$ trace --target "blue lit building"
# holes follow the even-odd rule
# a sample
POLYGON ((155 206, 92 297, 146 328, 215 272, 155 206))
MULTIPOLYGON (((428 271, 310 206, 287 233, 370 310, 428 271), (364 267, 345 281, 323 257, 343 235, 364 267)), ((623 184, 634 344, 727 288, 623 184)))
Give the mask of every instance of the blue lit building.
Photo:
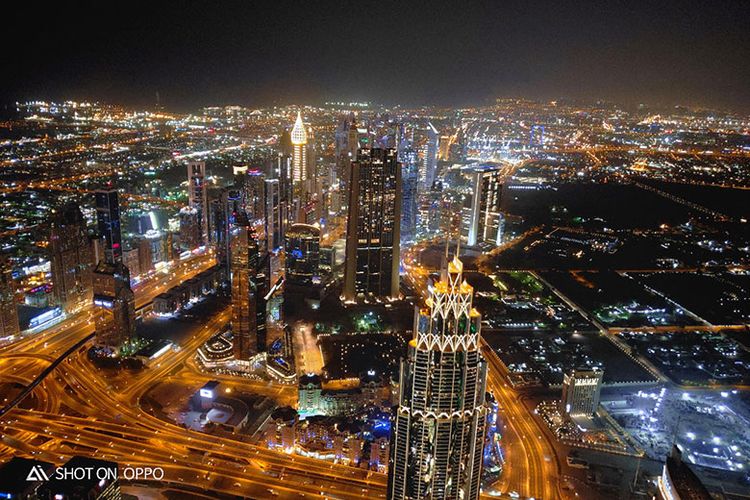
POLYGON ((400 234, 402 245, 414 242, 416 238, 418 208, 417 204, 418 192, 418 185, 419 169, 417 152, 409 146, 399 152, 400 160, 402 164, 402 193, 401 216, 401 234, 400 234))

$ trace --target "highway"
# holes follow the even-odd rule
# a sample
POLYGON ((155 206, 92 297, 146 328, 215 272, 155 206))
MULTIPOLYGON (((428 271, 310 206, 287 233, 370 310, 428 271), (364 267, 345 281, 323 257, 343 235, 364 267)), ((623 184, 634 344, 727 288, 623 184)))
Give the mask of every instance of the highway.
MULTIPOLYGON (((87 358, 85 348, 78 349, 33 391, 35 409, 14 408, 1 422, 0 452, 6 459, 19 453, 60 464, 74 454, 114 460, 123 465, 128 463, 164 467, 167 481, 174 487, 262 498, 277 495, 282 498, 382 498, 385 494, 385 478, 383 474, 275 451, 233 439, 196 432, 149 414, 140 407, 140 399, 153 386, 169 378, 193 384, 201 383, 208 376, 196 372, 191 360, 197 348, 226 324, 230 316, 229 308, 225 308, 214 315, 176 352, 168 351, 153 366, 127 376, 104 377, 104 372, 93 368, 87 358)), ((91 311, 85 311, 42 333, 24 338, 0 350, 0 372, 6 381, 28 384, 51 363, 55 356, 93 332, 91 311)), ((168 274, 153 277, 136 288, 138 306, 146 304, 156 295, 213 265, 213 256, 198 256, 177 264, 168 274)), ((247 385, 278 396, 281 403, 287 404, 297 399, 292 387, 248 381, 247 385)))
POLYGON ((559 498, 559 467, 555 452, 540 426, 540 422, 533 417, 506 380, 507 373, 501 361, 484 339, 482 339, 482 353, 488 365, 488 373, 487 386, 497 400, 504 425, 502 437, 502 444, 505 455, 505 463, 500 481, 496 488, 503 493, 516 493, 524 498, 547 499, 559 498))
POLYGON ((25 388, 15 399, 0 409, 0 418, 18 405, 22 401, 31 394, 32 391, 62 362, 71 354, 93 338, 94 334, 90 334, 89 336, 85 337, 65 351, 65 352, 49 365, 29 384, 25 388))
MULTIPOLYGON (((197 348, 223 328, 231 315, 228 307, 216 313, 176 351, 168 351, 152 366, 138 372, 104 377, 105 372, 93 369, 83 348, 77 350, 34 390, 34 409, 14 408, 0 421, 2 452, 5 457, 17 453, 59 463, 74 455, 84 455, 127 463, 164 467, 167 482, 175 487, 249 496, 292 498, 383 498, 385 494, 385 476, 378 473, 271 450, 235 439, 193 431, 148 413, 140 405, 141 397, 157 384, 172 379, 198 388, 210 376, 197 371, 192 359, 197 348)), ((554 452, 535 421, 506 382, 502 365, 494 353, 485 346, 483 350, 489 366, 488 387, 497 398, 504 423, 503 442, 507 460, 503 475, 495 488, 503 493, 545 499, 557 498, 557 463, 554 452)), ((0 350, 0 371, 6 379, 28 385, 57 356, 93 332, 92 311, 85 311, 42 333, 26 337, 0 350)), ((178 264, 166 274, 158 274, 136 287, 138 306, 146 305, 154 296, 213 265, 213 255, 194 257, 178 264)), ((251 381, 247 383, 286 404, 295 400, 294 388, 251 381)), ((424 285, 425 269, 415 281, 424 285)))

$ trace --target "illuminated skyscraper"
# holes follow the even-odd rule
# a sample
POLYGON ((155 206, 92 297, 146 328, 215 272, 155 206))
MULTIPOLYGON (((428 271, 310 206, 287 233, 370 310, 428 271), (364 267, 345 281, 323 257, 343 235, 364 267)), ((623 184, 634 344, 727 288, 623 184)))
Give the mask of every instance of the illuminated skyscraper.
POLYGON ((0 255, 0 336, 6 337, 18 334, 20 332, 18 315, 15 298, 15 288, 12 276, 12 268, 9 257, 4 253, 0 255))
POLYGON ((501 210, 501 205, 503 185, 503 174, 499 166, 490 165, 477 168, 474 173, 473 184, 473 195, 468 234, 468 245, 473 246, 483 242, 499 246, 502 242, 504 226, 504 216, 501 210))
POLYGON ((260 170, 255 169, 248 170, 244 177, 243 196, 243 201, 245 210, 252 222, 262 220, 265 215, 265 176, 260 170))
POLYGON ((182 208, 179 213, 179 225, 180 247, 184 250, 192 250, 202 245, 201 226, 201 215, 195 208, 188 206, 182 208))
POLYGON ((412 243, 416 238, 417 222, 418 206, 417 208, 418 196, 418 157, 416 152, 409 145, 400 152, 400 160, 402 164, 402 178, 403 192, 402 199, 400 237, 402 243, 412 243))
POLYGON ((432 123, 428 122, 427 131, 427 140, 423 147, 423 167, 420 173, 420 183, 425 190, 430 190, 435 180, 437 171, 437 162, 439 139, 439 133, 432 123))
POLYGON ((116 350, 135 335, 135 303, 134 294, 130 287, 130 274, 128 269, 122 262, 112 263, 102 261, 97 265, 92 274, 93 290, 93 302, 99 313, 96 317, 96 338, 97 344, 107 346, 116 350))
POLYGON ((307 149, 308 135, 301 116, 301 112, 298 113, 295 123, 291 131, 292 157, 292 181, 296 183, 307 180, 308 164, 308 153, 307 149))
POLYGON ((348 136, 348 145, 349 155, 352 160, 356 158, 357 152, 360 147, 359 139, 359 128, 356 122, 356 118, 352 117, 349 127, 348 136))
POLYGON ((260 258, 258 244, 247 216, 242 211, 236 214, 231 237, 231 279, 232 301, 232 328, 235 359, 244 361, 249 360, 252 356, 265 348, 265 321, 259 321, 259 310, 265 311, 265 307, 259 308, 259 303, 263 301, 262 290, 259 284, 258 268, 260 264, 260 258))
POLYGON ((92 298, 92 278, 91 273, 94 266, 91 243, 87 235, 86 224, 80 209, 75 203, 69 203, 59 212, 53 215, 51 225, 49 247, 54 296, 57 304, 66 312, 73 312, 83 307, 90 305, 92 298))
POLYGON ((188 175, 188 188, 189 206, 197 211, 200 222, 201 234, 201 239, 204 244, 208 239, 208 206, 207 189, 205 176, 206 172, 205 167, 205 162, 192 161, 187 163, 188 175))
POLYGON ((274 252, 282 246, 284 241, 284 229, 287 216, 286 212, 287 208, 286 202, 282 198, 281 184, 279 179, 267 179, 264 183, 265 216, 264 220, 266 236, 266 251, 270 253, 274 252))
POLYGON ((116 189, 96 191, 95 195, 98 232, 104 243, 104 256, 107 263, 113 264, 122 262, 122 250, 121 227, 118 193, 116 189))
POLYGON ((238 190, 224 188, 221 192, 218 198, 211 201, 210 208, 210 216, 211 238, 216 249, 217 259, 224 268, 228 277, 231 261, 230 257, 231 251, 231 230, 235 215, 239 210, 240 201, 241 196, 238 190))
POLYGON ((352 301, 359 296, 372 297, 378 299, 397 298, 399 294, 399 276, 401 201, 401 169, 395 149, 359 149, 356 161, 351 163, 349 194, 345 273, 343 295, 345 300, 352 301))
POLYGON ((285 245, 286 249, 286 281, 289 286, 310 286, 320 279, 320 229, 314 226, 305 224, 293 224, 287 232, 285 245))
POLYGON ((483 449, 488 408, 485 402, 486 364, 480 352, 481 315, 472 307, 473 289, 462 277, 463 263, 455 256, 443 269, 440 281, 431 284, 425 306, 415 310, 414 337, 409 344, 408 357, 401 362, 399 403, 391 435, 387 499, 394 500, 438 499, 473 500, 479 499, 483 449))
POLYGON ((596 370, 574 370, 564 375, 561 404, 561 413, 565 416, 573 417, 580 416, 590 417, 594 415, 599 405, 600 395, 603 376, 603 372, 596 370))

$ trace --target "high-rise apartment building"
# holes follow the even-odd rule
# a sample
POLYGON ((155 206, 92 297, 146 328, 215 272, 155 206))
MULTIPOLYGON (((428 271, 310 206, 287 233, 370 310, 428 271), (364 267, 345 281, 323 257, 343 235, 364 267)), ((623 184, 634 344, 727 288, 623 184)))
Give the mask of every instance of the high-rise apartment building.
POLYGON ((203 242, 201 220, 201 214, 196 208, 189 206, 185 206, 179 212, 179 231, 180 247, 184 250, 192 250, 201 246, 203 242))
POLYGON ((259 352, 265 350, 265 305, 263 297, 263 283, 265 276, 263 272, 259 273, 260 259, 259 247, 251 225, 247 217, 243 212, 238 212, 235 217, 231 237, 231 282, 232 304, 232 325, 234 356, 237 360, 246 361, 259 352))
POLYGON ((427 499, 475 500, 479 498, 483 451, 488 407, 485 402, 486 364, 480 352, 481 315, 473 308, 473 288, 462 278, 463 263, 455 257, 443 267, 441 279, 432 285, 425 307, 416 307, 414 326, 415 336, 409 344, 408 357, 401 362, 399 400, 391 435, 387 498, 392 500, 427 499))
POLYGON ((229 273, 231 262, 230 256, 231 252, 231 232, 234 221, 235 215, 240 209, 241 196, 238 190, 224 188, 221 192, 218 198, 212 200, 210 204, 210 222, 211 240, 216 249, 217 259, 220 265, 224 266, 225 272, 229 273))
POLYGON ((122 245, 120 212, 119 205, 118 193, 116 189, 109 189, 105 190, 100 190, 95 193, 95 197, 98 231, 103 243, 104 249, 104 260, 108 263, 112 264, 122 262, 122 254, 123 250, 122 245))
POLYGON ((425 190, 430 190, 436 178, 437 170, 437 163, 439 139, 439 133, 432 123, 428 122, 426 131, 427 139, 423 146, 422 150, 423 162, 420 174, 420 183, 425 190))
POLYGON ((15 287, 12 275, 12 267, 9 257, 4 253, 0 255, 0 336, 5 337, 16 335, 20 332, 18 314, 16 306, 15 293, 15 287))
POLYGON ((563 415, 569 417, 585 416, 590 417, 594 415, 599 405, 601 388, 603 376, 603 371, 597 370, 574 370, 564 375, 561 404, 560 410, 563 415))
POLYGON ((401 182, 401 169, 395 149, 376 149, 359 149, 356 160, 351 165, 350 176, 344 287, 343 294, 345 300, 352 301, 361 296, 378 299, 397 298, 399 294, 400 235, 402 187, 401 182))
POLYGON ((468 232, 468 245, 473 246, 483 242, 494 245, 500 245, 502 241, 504 228, 504 216, 501 209, 503 182, 503 176, 501 168, 495 165, 478 167, 473 174, 473 194, 468 232))
POLYGON ((85 220, 78 206, 73 203, 69 203, 60 211, 54 214, 51 222, 50 237, 48 246, 50 258, 54 297, 56 302, 65 312, 70 313, 90 305, 92 298, 92 270, 94 266, 92 246, 88 237, 85 220))
POLYGON ((116 350, 135 335, 135 306, 134 295, 130 287, 130 272, 123 262, 120 213, 118 195, 114 188, 95 192, 98 229, 104 244, 104 260, 98 262, 92 273, 93 302, 100 312, 96 319, 96 339, 98 344, 107 346, 116 350))
POLYGON ((98 263, 92 274, 93 296, 93 302, 99 313, 96 317, 95 323, 97 344, 109 347, 117 351, 123 344, 135 336, 136 326, 134 294, 130 287, 130 274, 128 268, 121 262, 111 263, 103 261, 98 263))
POLYGON ((208 233, 209 229, 208 222, 208 200, 207 196, 208 192, 206 184, 206 173, 205 162, 192 161, 187 163, 188 179, 188 198, 189 206, 197 211, 200 222, 201 234, 202 243, 208 242, 208 233))
POLYGON ((415 241, 417 233, 418 197, 418 157, 416 151, 408 145, 400 153, 400 160, 402 164, 402 194, 401 215, 400 238, 402 243, 410 243, 415 241))
POLYGON ((306 224, 293 224, 287 232, 285 245, 286 253, 285 259, 286 265, 286 280, 288 286, 309 286, 319 281, 320 273, 320 229, 314 226, 306 224))
POLYGON ((252 169, 247 171, 244 177, 243 196, 243 202, 245 210, 251 221, 258 221, 263 219, 265 215, 265 176, 259 169, 252 169))
POLYGON ((287 204, 282 195, 281 183, 279 179, 266 179, 264 185, 265 216, 264 220, 266 237, 266 251, 270 253, 274 252, 282 246, 284 242, 285 225, 287 218, 287 204))

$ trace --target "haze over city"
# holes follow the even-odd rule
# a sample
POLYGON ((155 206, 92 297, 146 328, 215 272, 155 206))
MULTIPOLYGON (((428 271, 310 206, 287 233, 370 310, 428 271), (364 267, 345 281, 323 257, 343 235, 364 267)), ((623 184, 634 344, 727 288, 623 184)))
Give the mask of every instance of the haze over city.
POLYGON ((746 20, 750 15, 748 3, 729 1, 710 2, 669 0, 660 2, 443 2, 266 2, 262 3, 230 2, 137 3, 111 10, 96 2, 49 6, 41 17, 32 3, 9 6, 7 36, 14 46, 5 56, 6 74, 2 90, 3 102, 36 98, 94 100, 138 106, 153 105, 157 91, 163 104, 176 111, 188 111, 203 106, 232 104, 250 106, 322 102, 340 99, 377 102, 392 105, 480 105, 500 96, 518 98, 612 100, 625 104, 717 106, 748 112, 750 43, 746 20))

